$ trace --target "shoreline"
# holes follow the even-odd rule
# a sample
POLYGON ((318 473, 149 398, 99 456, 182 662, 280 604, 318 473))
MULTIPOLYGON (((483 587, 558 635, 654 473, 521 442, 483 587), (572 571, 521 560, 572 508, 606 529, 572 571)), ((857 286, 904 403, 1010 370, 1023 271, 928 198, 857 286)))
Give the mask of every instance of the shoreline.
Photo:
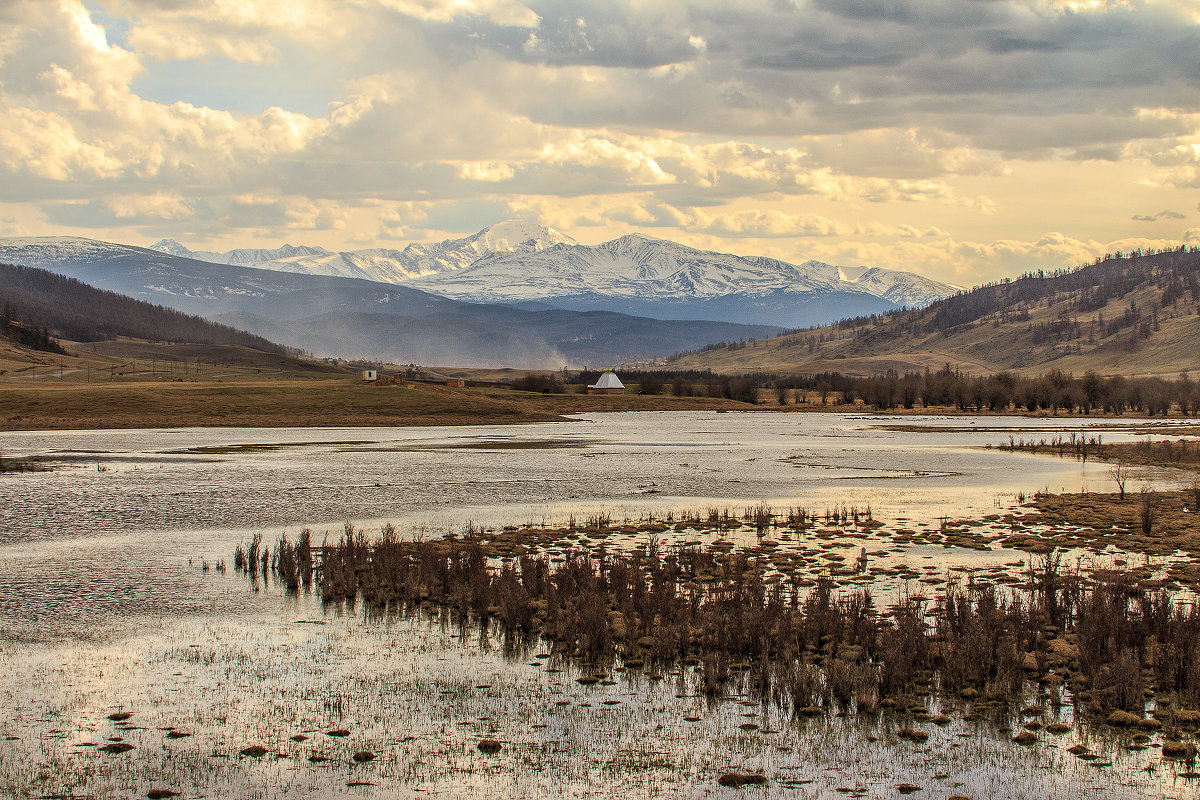
MULTIPOLYGON (((238 378, 227 380, 190 380, 104 383, 50 382, 35 386, 0 385, 0 432, 158 428, 225 427, 384 427, 489 425, 568 421, 570 415, 597 412, 642 411, 702 411, 768 413, 827 413, 901 419, 919 416, 992 416, 1071 420, 1126 419, 1132 417, 1112 414, 1052 414, 1011 410, 1000 412, 965 412, 949 407, 879 410, 864 405, 752 404, 721 398, 629 394, 610 396, 571 394, 541 394, 496 388, 450 388, 434 384, 412 383, 394 386, 374 386, 355 379, 326 380, 295 378, 273 379, 238 378)), ((1175 414, 1161 418, 1165 422, 1193 419, 1175 414)))

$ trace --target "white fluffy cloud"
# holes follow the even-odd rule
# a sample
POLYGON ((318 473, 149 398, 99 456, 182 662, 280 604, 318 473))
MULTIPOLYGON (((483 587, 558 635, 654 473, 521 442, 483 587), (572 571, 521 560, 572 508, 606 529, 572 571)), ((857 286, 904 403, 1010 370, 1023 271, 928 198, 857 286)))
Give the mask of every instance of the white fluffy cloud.
POLYGON ((752 0, 735 5, 707 0, 86 0, 15 0, 0 4, 0 196, 10 233, 87 231, 112 238, 191 237, 196 245, 278 239, 303 230, 327 247, 463 233, 506 214, 525 214, 597 240, 639 227, 712 247, 793 258, 831 256, 932 271, 945 277, 1081 260, 1127 235, 1165 242, 1195 239, 1195 229, 1173 209, 1191 208, 1200 173, 1200 20, 1188 0, 1112 4, 1039 0, 857 2, 752 0), (1072 194, 1063 175, 1108 191, 1072 194))

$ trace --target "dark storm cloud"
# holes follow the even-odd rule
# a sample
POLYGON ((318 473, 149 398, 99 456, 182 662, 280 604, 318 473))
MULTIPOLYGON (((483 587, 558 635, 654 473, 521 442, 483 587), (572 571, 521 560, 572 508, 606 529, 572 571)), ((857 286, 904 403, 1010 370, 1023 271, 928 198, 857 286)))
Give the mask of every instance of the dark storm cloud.
POLYGON ((485 49, 517 62, 550 66, 594 66, 644 69, 693 60, 699 55, 686 30, 657 16, 645 17, 619 3, 580 3, 551 0, 529 5, 539 18, 535 26, 507 25, 481 14, 457 16, 451 20, 426 23, 429 38, 454 55, 485 49))

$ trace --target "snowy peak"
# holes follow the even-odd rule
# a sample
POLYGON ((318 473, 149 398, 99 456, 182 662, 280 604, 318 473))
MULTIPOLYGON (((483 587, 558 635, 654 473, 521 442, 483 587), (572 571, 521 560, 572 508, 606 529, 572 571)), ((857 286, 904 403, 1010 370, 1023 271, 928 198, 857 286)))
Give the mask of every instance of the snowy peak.
MULTIPOLYGON (((399 249, 379 248, 333 253, 322 248, 287 245, 271 250, 247 249, 216 253, 189 250, 175 240, 162 240, 151 247, 157 251, 220 263, 405 284, 452 299, 487 303, 558 302, 612 309, 636 306, 640 313, 654 314, 647 304, 687 304, 691 314, 697 303, 756 308, 754 320, 777 325, 811 317, 792 313, 792 307, 801 305, 854 315, 901 307, 920 307, 956 292, 959 288, 908 272, 865 266, 833 265, 813 259, 795 264, 771 258, 707 251, 636 232, 593 246, 581 245, 565 234, 532 222, 517 219, 499 222, 468 236, 436 242, 416 242, 399 249)), ((749 321, 726 308, 719 318, 731 321, 749 321)))
POLYGON ((961 291, 960 287, 930 280, 913 272, 882 269, 877 267, 860 267, 846 268, 838 268, 846 276, 845 280, 875 295, 886 299, 900 306, 914 308, 926 306, 933 302, 961 291))
POLYGON ((560 244, 575 245, 574 239, 551 228, 520 220, 508 220, 491 226, 469 236, 435 243, 412 243, 401 249, 372 248, 354 251, 333 252, 321 247, 285 245, 273 249, 247 248, 219 252, 191 250, 173 239, 162 239, 149 247, 163 253, 221 264, 255 267, 280 271, 357 278, 390 283, 401 283, 411 279, 447 270, 462 269, 482 257, 495 253, 529 253, 541 251, 560 244))
POLYGON ((439 243, 416 243, 408 245, 402 252, 402 258, 408 262, 415 277, 450 270, 458 270, 466 267, 481 258, 496 254, 524 254, 540 252, 560 244, 575 245, 575 240, 553 229, 521 220, 507 220, 488 227, 472 235, 458 239, 445 240, 439 243))
POLYGON ((148 249, 171 255, 196 259, 210 262, 238 266, 256 266, 272 262, 312 256, 331 255, 330 251, 320 247, 296 246, 285 244, 273 249, 255 248, 243 248, 230 250, 222 253, 210 251, 195 251, 191 250, 174 239, 162 239, 152 244, 148 249))
POLYGON ((521 220, 507 220, 488 227, 465 240, 471 242, 480 255, 491 252, 533 252, 547 249, 558 244, 572 245, 577 244, 572 238, 554 229, 521 220))
POLYGON ((840 267, 813 260, 797 265, 767 257, 746 257, 698 249, 667 240, 634 233, 594 246, 564 244, 531 252, 493 252, 460 269, 439 271, 411 280, 413 287, 451 298, 486 303, 540 301, 572 308, 634 309, 634 313, 654 315, 654 303, 674 314, 692 313, 692 318, 769 321, 772 325, 819 318, 821 313, 830 315, 828 321, 902 306, 919 307, 954 292, 957 288, 910 273, 860 266, 840 267))
POLYGON ((669 240, 653 237, 639 233, 630 233, 601 244, 597 247, 617 253, 624 254, 635 253, 647 247, 669 248, 673 245, 677 248, 685 248, 669 240))
POLYGON ((194 251, 174 239, 164 238, 148 246, 147 249, 169 255, 216 263, 229 263, 224 260, 225 254, 209 251, 194 251))
POLYGON ((406 284, 453 299, 489 303, 548 301, 583 297, 604 298, 610 307, 619 302, 707 303, 718 299, 739 298, 763 308, 808 302, 836 295, 866 313, 899 306, 920 307, 955 292, 958 288, 911 273, 865 266, 838 266, 811 259, 795 265, 778 259, 705 251, 636 231, 595 246, 581 245, 565 234, 529 221, 514 219, 497 223, 468 236, 436 242, 416 242, 399 249, 376 248, 333 253, 323 248, 286 245, 273 249, 240 249, 219 253, 190 250, 175 240, 164 239, 151 246, 156 251, 224 264, 406 284))
POLYGON ((181 257, 193 257, 193 252, 174 239, 165 238, 149 245, 148 249, 170 255, 181 257))
POLYGON ((632 233, 594 247, 571 244, 531 253, 494 252, 461 269, 424 276, 413 281, 419 288, 446 296, 485 302, 545 299, 583 294, 644 299, 705 299, 730 295, 759 296, 777 293, 854 292, 880 297, 890 290, 903 294, 907 301, 926 303, 952 292, 954 288, 908 273, 863 267, 839 267, 812 260, 799 265, 763 257, 746 257, 695 249, 672 241, 632 233))
POLYGON ((298 246, 284 244, 277 248, 271 249, 235 249, 222 254, 222 259, 219 263, 240 266, 257 266, 268 262, 294 259, 309 256, 316 256, 333 255, 330 251, 320 247, 298 246))

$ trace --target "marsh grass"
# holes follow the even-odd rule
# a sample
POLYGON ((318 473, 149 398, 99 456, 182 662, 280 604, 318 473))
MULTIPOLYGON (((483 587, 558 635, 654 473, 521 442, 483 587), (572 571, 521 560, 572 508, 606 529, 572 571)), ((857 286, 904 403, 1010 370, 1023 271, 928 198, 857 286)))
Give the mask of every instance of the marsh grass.
MULTIPOLYGON (((1166 556, 1179 552, 1200 553, 1200 519, 1197 515, 1194 489, 1127 492, 1123 498, 1119 492, 1105 493, 1097 492, 1057 494, 1038 493, 1033 498, 1033 504, 1039 512, 1040 521, 1056 529, 1052 536, 1043 538, 1040 547, 1060 548, 1083 547, 1101 549, 1111 545, 1126 551, 1166 556)), ((1009 546, 1035 550, 1039 547, 1025 534, 1017 534, 1003 540, 1009 546)))
MULTIPOLYGON (((1174 441, 1168 438, 1153 439, 1149 437, 1131 442, 1104 442, 1101 435, 1089 436, 1071 431, 1070 435, 1027 440, 1010 437, 1007 445, 1000 445, 999 449, 1054 455, 1075 458, 1085 462, 1090 458, 1111 462, 1121 467, 1118 483, 1123 484, 1128 477, 1130 465, 1157 466, 1195 469, 1200 467, 1200 441, 1181 437, 1174 441)), ((1118 479, 1118 472, 1114 470, 1114 479, 1118 479)))
MULTIPOLYGON (((400 541, 388 527, 377 542, 348 525, 340 539, 320 547, 315 568, 321 598, 328 603, 358 601, 375 610, 444 607, 460 617, 520 638, 543 637, 584 668, 604 674, 616 664, 651 665, 659 672, 699 663, 701 693, 719 698, 734 674, 743 673, 755 696, 774 697, 800 717, 812 710, 870 713, 889 699, 943 694, 1006 703, 1023 696, 1030 682, 1067 690, 1085 710, 1099 715, 1117 709, 1144 714, 1147 697, 1194 706, 1200 702, 1200 612, 1165 590, 1147 591, 1130 575, 1114 572, 1088 577, 1065 570, 1057 553, 1029 565, 1026 579, 1007 588, 950 580, 933 600, 914 593, 881 610, 869 589, 840 590, 828 574, 809 581, 801 572, 771 575, 772 561, 762 548, 752 553, 716 544, 663 545, 655 537, 627 552, 612 552, 603 543, 567 549, 555 557, 529 552, 499 558, 532 530, 425 541, 400 541)), ((761 507, 747 515, 753 528, 767 516, 761 507)))
MULTIPOLYGON (((1059 770, 1052 747, 1018 750, 990 719, 980 723, 957 720, 944 728, 911 712, 908 697, 895 710, 833 718, 824 708, 808 709, 796 720, 789 707, 753 702, 746 696, 755 670, 731 663, 729 693, 708 699, 701 690, 702 671, 689 667, 656 683, 636 672, 613 673, 616 685, 575 683, 576 670, 558 671, 526 664, 530 652, 549 653, 547 642, 508 653, 496 625, 485 638, 472 626, 460 628, 448 610, 429 606, 417 614, 346 620, 342 626, 280 626, 277 612, 184 623, 157 649, 124 653, 68 646, 75 658, 48 670, 21 663, 13 674, 9 700, 11 730, 23 736, 0 747, 5 792, 16 796, 145 797, 151 787, 169 788, 183 797, 410 797, 418 786, 423 794, 476 798, 554 797, 568 784, 602 797, 759 796, 838 797, 837 787, 878 787, 884 797, 903 781, 926 786, 930 796, 1040 798, 1110 790, 1123 796, 1186 796, 1162 792, 1186 762, 1163 765, 1156 776, 1140 769, 1159 753, 1124 754, 1127 731, 1080 734, 1091 748, 1115 764, 1101 773, 1082 761, 1059 770), (86 716, 78 730, 79 708, 132 709, 134 726, 126 729, 86 716), (82 739, 102 745, 107 736, 124 736, 136 749, 116 755, 73 746, 82 739), (728 774, 763 776, 766 786, 726 790, 719 781, 728 774), (501 744, 500 752, 487 756, 478 747, 485 738, 501 744), (269 751, 258 758, 238 755, 252 745, 269 751), (33 733, 65 729, 67 739, 33 733), (896 738, 905 729, 926 743, 896 738), (168 725, 192 734, 175 740, 168 725), (328 737, 331 730, 348 730, 347 737, 328 737)), ((319 610, 307 598, 283 603, 299 620, 319 610)), ((932 702, 920 707, 934 715, 945 710, 932 702)), ((560 657, 550 656, 546 665, 562 666, 560 657)), ((1187 742, 1186 730, 1169 741, 1187 742)))

